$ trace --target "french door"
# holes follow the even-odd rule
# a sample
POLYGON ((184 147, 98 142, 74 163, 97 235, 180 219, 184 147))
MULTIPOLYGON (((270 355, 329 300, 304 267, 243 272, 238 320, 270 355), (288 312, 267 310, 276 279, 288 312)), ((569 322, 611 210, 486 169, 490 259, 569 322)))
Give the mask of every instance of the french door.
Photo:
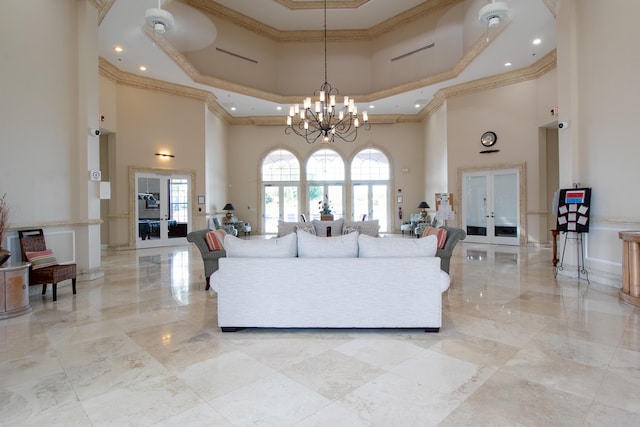
POLYGON ((384 232, 388 231, 389 218, 388 217, 389 208, 388 197, 388 184, 361 183, 353 183, 353 220, 361 220, 364 214, 367 214, 366 220, 378 219, 380 226, 380 232, 384 232))
POLYGON ((521 228, 519 203, 520 197, 519 169, 505 169, 470 172, 462 172, 462 227, 467 233, 466 242, 519 245, 521 228))
POLYGON ((297 222, 299 213, 299 186, 288 184, 269 184, 265 183, 263 187, 263 229, 265 234, 277 233, 278 229, 278 220, 290 222, 297 222))
POLYGON ((188 244, 186 237, 191 227, 190 222, 192 217, 191 194, 191 175, 160 174, 149 172, 135 172, 135 212, 136 222, 134 231, 136 248, 143 248, 182 245, 188 244))

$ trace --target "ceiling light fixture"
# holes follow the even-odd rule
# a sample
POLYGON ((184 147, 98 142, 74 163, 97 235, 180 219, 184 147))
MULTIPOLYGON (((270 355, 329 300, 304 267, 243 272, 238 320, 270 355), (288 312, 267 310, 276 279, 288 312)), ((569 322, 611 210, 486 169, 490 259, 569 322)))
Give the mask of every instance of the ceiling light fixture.
POLYGON ((157 152, 159 153, 155 153, 155 155, 160 157, 167 158, 174 158, 175 156, 175 155, 167 153, 163 153, 157 152))
MULTIPOLYGON (((333 87, 328 83, 327 74, 327 1, 324 0, 324 72, 325 82, 313 93, 319 97, 312 105, 312 98, 308 97, 303 100, 302 106, 298 104, 290 106, 285 134, 293 133, 304 138, 308 144, 313 144, 322 136, 322 143, 333 143, 336 137, 346 142, 353 142, 357 137, 357 133, 360 126, 355 99, 344 96, 343 101, 343 107, 336 106, 336 97, 339 93, 338 89, 333 87)), ((372 127, 369 122, 367 111, 362 111, 362 119, 365 125, 364 129, 368 130, 372 127)))
POLYGON ((161 0, 158 0, 158 8, 152 8, 145 10, 145 20, 153 29, 155 33, 163 35, 166 31, 171 29, 174 25, 174 20, 173 15, 169 12, 161 8, 161 0))

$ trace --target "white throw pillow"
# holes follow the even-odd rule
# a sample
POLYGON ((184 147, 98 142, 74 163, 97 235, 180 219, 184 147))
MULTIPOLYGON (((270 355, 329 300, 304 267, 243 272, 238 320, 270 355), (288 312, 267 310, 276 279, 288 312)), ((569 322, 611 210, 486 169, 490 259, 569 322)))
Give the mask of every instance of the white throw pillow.
POLYGON ((280 220, 278 222, 278 232, 277 237, 282 237, 291 233, 295 233, 297 226, 304 226, 313 223, 297 222, 288 222, 280 220))
POLYGON ((387 238, 379 238, 361 234, 358 236, 359 257, 366 258, 370 258, 383 257, 387 258, 400 257, 435 257, 437 248, 437 239, 435 235, 425 237, 417 239, 387 238))
POLYGON ((297 232, 298 242, 298 257, 322 258, 358 257, 358 233, 356 232, 345 235, 341 235, 330 237, 321 237, 312 235, 302 231, 297 232))
POLYGON ((355 228, 360 234, 365 234, 374 237, 379 237, 379 222, 376 218, 375 220, 363 221, 344 221, 343 228, 343 234, 345 229, 351 229, 355 228))
POLYGON ((224 246, 226 251, 227 257, 246 258, 281 258, 296 257, 297 253, 297 243, 296 234, 292 233, 282 237, 270 239, 255 239, 247 240, 238 238, 229 234, 225 235, 224 242, 224 246))

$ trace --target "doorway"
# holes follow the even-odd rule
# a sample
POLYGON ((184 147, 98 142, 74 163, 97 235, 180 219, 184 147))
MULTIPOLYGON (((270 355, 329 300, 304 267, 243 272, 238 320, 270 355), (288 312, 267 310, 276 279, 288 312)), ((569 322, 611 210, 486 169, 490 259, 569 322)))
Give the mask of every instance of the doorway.
POLYGON ((294 222, 298 221, 299 209, 299 197, 298 193, 299 185, 269 183, 264 185, 263 190, 263 202, 264 222, 263 229, 265 234, 278 233, 278 221, 281 220, 289 222, 294 222))
POLYGON ((353 220, 360 221, 363 215, 367 215, 366 219, 379 219, 380 232, 388 232, 389 216, 388 217, 389 208, 389 186, 385 183, 378 184, 368 183, 353 183, 353 220))
POLYGON ((481 243, 519 245, 523 234, 523 224, 521 204, 522 191, 521 190, 523 167, 506 169, 473 171, 462 171, 460 180, 462 199, 462 227, 467 233, 466 241, 474 243, 481 243))
POLYGON ((144 248, 183 245, 188 244, 186 237, 191 228, 192 218, 192 190, 193 174, 151 171, 134 171, 134 187, 132 192, 133 210, 135 217, 133 234, 136 248, 144 248))

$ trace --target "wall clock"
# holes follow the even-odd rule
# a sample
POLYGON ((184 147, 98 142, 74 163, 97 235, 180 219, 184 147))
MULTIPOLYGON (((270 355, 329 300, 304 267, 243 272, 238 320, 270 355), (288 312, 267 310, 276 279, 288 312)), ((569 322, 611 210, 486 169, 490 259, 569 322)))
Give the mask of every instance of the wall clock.
POLYGON ((495 132, 491 131, 487 131, 482 134, 481 139, 481 144, 486 147, 490 147, 494 145, 495 144, 497 140, 497 136, 495 132))

